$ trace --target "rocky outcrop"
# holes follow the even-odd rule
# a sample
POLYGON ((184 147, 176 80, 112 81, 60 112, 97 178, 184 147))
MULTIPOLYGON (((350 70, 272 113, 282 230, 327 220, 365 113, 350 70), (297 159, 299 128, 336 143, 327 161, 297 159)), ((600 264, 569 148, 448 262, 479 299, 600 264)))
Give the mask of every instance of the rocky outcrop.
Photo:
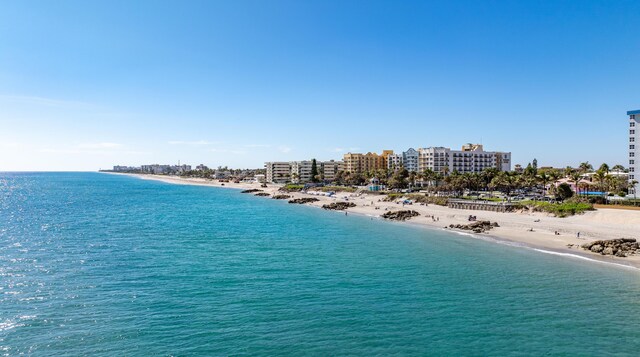
POLYGON ((404 221, 409 219, 420 215, 419 213, 413 210, 401 210, 399 211, 392 211, 384 213, 381 217, 387 219, 400 221, 404 221))
POLYGON ((315 202, 320 201, 318 200, 320 199, 311 197, 312 198, 301 198, 290 200, 289 199, 288 203, 293 204, 303 204, 315 202))
POLYGON ((292 196, 288 195, 284 195, 280 194, 279 195, 275 195, 271 198, 273 199, 280 200, 284 199, 288 199, 292 196))
POLYGON ((251 193, 262 192, 262 190, 258 189, 249 189, 241 191, 241 193, 251 193))
POLYGON ((356 207, 356 204, 351 202, 333 202, 335 203, 326 204, 322 206, 323 209, 332 210, 344 210, 348 208, 356 207))
POLYGON ((499 224, 497 222, 483 221, 477 221, 466 225, 458 224, 456 225, 452 224, 448 227, 454 229, 466 230, 470 230, 476 233, 483 233, 488 231, 495 227, 499 227, 499 224))
POLYGON ((256 193, 255 196, 265 197, 269 197, 270 195, 269 193, 263 192, 258 192, 260 193, 256 193))
POLYGON ((599 240, 584 244, 581 247, 586 250, 603 255, 609 255, 621 257, 625 257, 636 254, 640 254, 640 244, 633 238, 620 238, 622 239, 603 240, 599 240))

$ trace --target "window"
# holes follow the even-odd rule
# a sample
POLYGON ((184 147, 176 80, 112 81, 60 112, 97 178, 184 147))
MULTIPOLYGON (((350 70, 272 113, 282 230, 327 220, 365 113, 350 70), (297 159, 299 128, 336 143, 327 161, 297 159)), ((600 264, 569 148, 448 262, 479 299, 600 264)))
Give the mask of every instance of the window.
POLYGON ((634 142, 635 140, 634 136, 633 138, 632 136, 630 139, 630 142, 634 142))
POLYGON ((629 170, 629 172, 634 172, 634 167, 630 167, 629 170))
POLYGON ((635 127, 635 122, 631 122, 630 125, 630 127, 635 127))
POLYGON ((635 134, 635 130, 630 130, 630 135, 634 135, 635 134))
POLYGON ((634 160, 629 160, 629 165, 634 165, 634 160))
POLYGON ((631 119, 635 119, 635 115, 631 115, 630 118, 631 119))
POLYGON ((630 149, 632 150, 636 148, 635 147, 634 145, 630 145, 629 148, 630 149))
POLYGON ((635 153, 634 152, 630 152, 629 155, 629 157, 634 157, 635 155, 635 153))

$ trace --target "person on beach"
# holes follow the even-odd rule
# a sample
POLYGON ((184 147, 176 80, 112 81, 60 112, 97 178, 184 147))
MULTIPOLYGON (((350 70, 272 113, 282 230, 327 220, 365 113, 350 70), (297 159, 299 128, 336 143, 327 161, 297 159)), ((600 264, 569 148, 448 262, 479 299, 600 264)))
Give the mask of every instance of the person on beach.
POLYGON ((580 232, 577 232, 577 236, 576 234, 577 238, 580 238, 580 232))

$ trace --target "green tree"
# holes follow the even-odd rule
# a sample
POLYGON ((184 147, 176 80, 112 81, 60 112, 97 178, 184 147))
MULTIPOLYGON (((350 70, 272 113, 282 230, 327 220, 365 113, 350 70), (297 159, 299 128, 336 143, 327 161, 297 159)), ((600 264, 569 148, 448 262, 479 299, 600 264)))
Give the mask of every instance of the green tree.
POLYGON ((626 171, 625 167, 619 164, 615 164, 611 169, 611 171, 616 172, 626 172, 626 171))
POLYGON ((569 198, 573 196, 573 191, 570 186, 566 183, 562 183, 557 187, 556 192, 556 198, 560 200, 564 200, 569 198))
POLYGON ((311 168, 311 173, 310 171, 311 178, 311 182, 315 182, 313 183, 319 182, 319 173, 318 171, 316 159, 314 159, 316 158, 312 159, 311 168))

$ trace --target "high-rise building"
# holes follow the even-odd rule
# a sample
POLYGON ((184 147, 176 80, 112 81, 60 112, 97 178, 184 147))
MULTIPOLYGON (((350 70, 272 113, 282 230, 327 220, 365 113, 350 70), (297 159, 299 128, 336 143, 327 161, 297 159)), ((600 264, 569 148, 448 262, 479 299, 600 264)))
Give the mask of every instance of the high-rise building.
MULTIPOLYGON (((628 111, 627 114, 629 117, 629 173, 628 178, 630 183, 636 182, 640 181, 640 164, 638 160, 640 160, 640 138, 640 110, 636 110, 632 111, 628 111)), ((630 190, 630 194, 635 195, 640 194, 640 184, 636 183, 630 190)))

